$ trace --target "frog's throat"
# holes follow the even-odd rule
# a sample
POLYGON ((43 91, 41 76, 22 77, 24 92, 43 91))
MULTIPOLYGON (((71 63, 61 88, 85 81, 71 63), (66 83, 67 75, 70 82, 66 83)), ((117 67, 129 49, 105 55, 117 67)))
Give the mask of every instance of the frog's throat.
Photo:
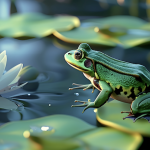
POLYGON ((78 70, 82 72, 86 72, 84 73, 88 72, 88 70, 82 69, 75 65, 68 62, 67 62, 69 65, 78 70))

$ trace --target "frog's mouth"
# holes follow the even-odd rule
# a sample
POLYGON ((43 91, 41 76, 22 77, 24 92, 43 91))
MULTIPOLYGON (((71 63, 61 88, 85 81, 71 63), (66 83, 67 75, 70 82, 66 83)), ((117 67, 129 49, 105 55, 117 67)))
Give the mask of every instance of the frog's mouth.
POLYGON ((82 69, 75 65, 68 62, 67 62, 69 65, 78 70, 82 72, 88 72, 88 70, 82 69))

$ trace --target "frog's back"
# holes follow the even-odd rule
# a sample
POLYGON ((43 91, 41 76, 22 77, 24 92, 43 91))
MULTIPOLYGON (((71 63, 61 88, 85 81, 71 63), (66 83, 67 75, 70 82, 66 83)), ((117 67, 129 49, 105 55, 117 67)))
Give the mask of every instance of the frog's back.
POLYGON ((116 59, 113 58, 99 51, 95 51, 91 49, 89 45, 85 43, 81 43, 83 44, 80 44, 79 49, 82 49, 85 53, 87 58, 91 59, 93 62, 101 64, 107 68, 111 70, 115 70, 113 71, 124 74, 133 76, 137 78, 139 78, 139 80, 141 80, 146 83, 150 84, 150 72, 142 65, 138 64, 134 64, 123 61, 116 59))
POLYGON ((135 64, 122 61, 115 59, 107 55, 102 53, 103 52, 96 51, 96 53, 90 53, 90 57, 91 59, 91 56, 94 61, 103 65, 111 70, 115 70, 114 71, 119 73, 133 76, 140 79, 146 83, 150 84, 150 73, 146 68, 145 66, 139 64, 135 64))
POLYGON ((111 87, 113 90, 112 98, 113 97, 115 99, 121 99, 125 98, 127 101, 131 103, 136 97, 138 94, 139 93, 145 91, 147 87, 148 88, 150 89, 150 84, 148 84, 142 81, 138 80, 137 79, 137 78, 131 75, 128 75, 117 72, 113 70, 111 70, 102 65, 98 63, 96 65, 96 69, 97 73, 99 76, 100 80, 106 81, 111 87))

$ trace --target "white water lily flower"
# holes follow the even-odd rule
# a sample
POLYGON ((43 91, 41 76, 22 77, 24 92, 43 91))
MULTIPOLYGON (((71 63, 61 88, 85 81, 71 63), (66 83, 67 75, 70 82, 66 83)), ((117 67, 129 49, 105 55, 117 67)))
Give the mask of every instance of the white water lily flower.
POLYGON ((27 82, 18 86, 18 81, 20 78, 18 75, 21 70, 23 66, 23 64, 19 64, 11 69, 3 75, 4 70, 5 70, 7 59, 6 51, 3 51, 0 55, 0 94, 6 93, 20 88, 26 84, 27 82))

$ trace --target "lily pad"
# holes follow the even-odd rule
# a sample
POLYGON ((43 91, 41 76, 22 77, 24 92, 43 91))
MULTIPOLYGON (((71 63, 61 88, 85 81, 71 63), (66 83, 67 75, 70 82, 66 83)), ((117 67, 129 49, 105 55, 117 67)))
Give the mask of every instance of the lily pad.
POLYGON ((115 100, 108 103, 107 103, 100 108, 98 110, 96 114, 97 120, 102 124, 118 129, 122 131, 135 133, 139 133, 145 136, 150 136, 150 129, 149 131, 150 124, 147 120, 143 119, 140 119, 135 122, 133 122, 133 120, 127 118, 127 119, 124 120, 122 119, 128 115, 127 113, 121 113, 121 111, 130 111, 130 104, 127 104, 122 102, 116 101, 115 100))
POLYGON ((75 27, 78 27, 80 24, 80 22, 78 18, 77 17, 69 16, 64 16, 56 17, 48 16, 43 14, 37 13, 27 13, 25 14, 18 14, 12 15, 9 19, 1 20, 0 21, 1 26, 0 27, 0 36, 5 37, 15 37, 15 38, 24 36, 31 37, 42 37, 47 36, 51 34, 56 30, 61 31, 65 31, 70 30, 75 27))
POLYGON ((141 143, 142 138, 141 137, 139 134, 133 134, 132 136, 123 132, 118 131, 111 128, 102 127, 82 134, 76 137, 78 138, 85 142, 94 147, 96 147, 100 149, 110 149, 127 150, 134 150, 138 148, 141 143))
MULTIPOLYGON (((87 146, 88 145, 83 143, 83 142, 73 139, 56 138, 52 137, 54 138, 47 137, 47 138, 36 136, 30 136, 29 140, 31 141, 31 150, 37 150, 37 147, 42 149, 43 150, 48 150, 50 148, 54 150, 85 150, 87 146)), ((99 150, 97 149, 96 149, 92 147, 92 149, 90 146, 90 149, 95 150, 99 150)))
POLYGON ((117 45, 117 44, 106 37, 102 34, 100 34, 94 31, 95 27, 80 27, 76 28, 68 32, 67 31, 61 32, 56 31, 56 32, 53 33, 56 37, 66 42, 77 44, 83 43, 96 44, 102 45, 105 46, 110 46, 112 47, 117 45))
POLYGON ((133 16, 110 16, 110 17, 94 19, 90 19, 83 21, 83 25, 86 26, 96 26, 102 29, 103 28, 105 28, 109 26, 109 27, 112 26, 125 28, 127 29, 138 28, 146 24, 147 22, 143 20, 133 16))
POLYGON ((80 27, 72 30, 68 32, 54 32, 54 35, 58 38, 66 42, 75 43, 80 44, 78 43, 83 43, 96 44, 106 46, 114 46, 119 45, 125 48, 129 48, 135 46, 145 43, 149 42, 150 39, 148 34, 146 32, 148 31, 143 28, 143 29, 141 28, 147 24, 147 22, 141 19, 135 17, 127 16, 113 16, 111 17, 86 20, 82 22, 80 27))
POLYGON ((108 149, 112 148, 124 150, 127 149, 132 150, 137 149, 140 145, 142 141, 141 135, 137 134, 129 134, 119 131, 105 127, 99 128, 97 128, 77 118, 65 115, 52 115, 54 116, 49 116, 41 118, 25 121, 17 121, 9 123, 6 124, 1 127, 0 128, 0 138, 4 143, 8 143, 9 142, 16 145, 20 145, 16 148, 16 150, 35 149, 39 148, 43 148, 43 150, 47 150, 47 148, 52 146, 53 148, 56 147, 56 150, 60 148, 60 144, 65 150, 65 148, 69 150, 73 149, 76 150, 81 150, 89 148, 95 150, 108 148, 108 149))

